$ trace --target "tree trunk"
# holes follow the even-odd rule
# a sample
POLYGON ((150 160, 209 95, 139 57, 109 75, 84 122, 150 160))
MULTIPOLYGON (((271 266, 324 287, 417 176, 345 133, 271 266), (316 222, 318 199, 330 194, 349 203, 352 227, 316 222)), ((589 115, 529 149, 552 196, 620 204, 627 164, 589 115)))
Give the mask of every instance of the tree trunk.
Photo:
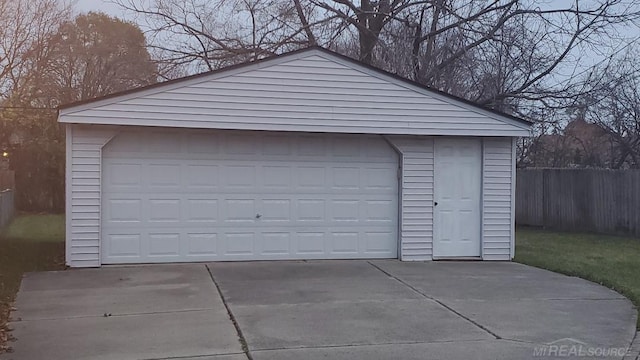
POLYGON ((304 10, 299 0, 294 0, 294 5, 302 26, 303 26, 309 45, 313 46, 317 45, 317 41, 311 29, 307 18, 304 13, 304 10))
POLYGON ((373 50, 375 47, 378 39, 372 35, 371 31, 364 30, 359 32, 360 53, 359 60, 367 64, 371 65, 373 62, 373 50))

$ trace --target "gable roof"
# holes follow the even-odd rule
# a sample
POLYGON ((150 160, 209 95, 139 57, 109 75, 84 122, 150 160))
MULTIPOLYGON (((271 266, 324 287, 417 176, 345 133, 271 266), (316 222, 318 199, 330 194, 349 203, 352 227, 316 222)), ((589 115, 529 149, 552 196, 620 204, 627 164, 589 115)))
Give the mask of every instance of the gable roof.
POLYGON ((533 123, 424 86, 415 82, 320 47, 311 47, 272 57, 117 93, 103 97, 60 106, 59 122, 122 125, 197 127, 228 129, 383 133, 387 134, 518 136, 528 136, 533 123), (446 121, 461 131, 451 133, 440 129, 446 121), (247 122, 258 122, 265 126, 251 126, 247 122), (271 117, 280 119, 269 126, 271 117), (369 118, 372 126, 364 125, 369 118), (430 121, 436 128, 430 131, 430 121), (354 125, 353 120, 361 122, 354 125))

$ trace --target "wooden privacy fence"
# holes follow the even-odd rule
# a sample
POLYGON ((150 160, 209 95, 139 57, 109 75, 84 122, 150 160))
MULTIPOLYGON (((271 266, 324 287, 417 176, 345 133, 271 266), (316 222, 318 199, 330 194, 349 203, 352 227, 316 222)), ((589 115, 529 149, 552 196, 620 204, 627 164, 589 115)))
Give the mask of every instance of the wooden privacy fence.
POLYGON ((14 171, 4 170, 0 170, 0 191, 8 189, 15 189, 15 176, 14 171))
POLYGON ((517 173, 516 192, 516 223, 520 225, 541 226, 546 228, 573 231, 580 231, 627 235, 640 236, 640 170, 569 169, 518 169, 517 173))
POLYGON ((0 229, 4 228, 10 222, 13 217, 15 209, 14 202, 14 190, 9 189, 7 190, 0 191, 0 229))

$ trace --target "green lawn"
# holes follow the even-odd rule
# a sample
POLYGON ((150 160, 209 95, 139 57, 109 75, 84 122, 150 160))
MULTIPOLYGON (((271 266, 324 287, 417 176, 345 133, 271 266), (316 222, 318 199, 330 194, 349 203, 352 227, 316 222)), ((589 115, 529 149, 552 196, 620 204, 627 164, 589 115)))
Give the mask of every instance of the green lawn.
POLYGON ((6 326, 12 303, 18 290, 22 276, 26 272, 64 269, 64 215, 19 215, 0 235, 0 354, 8 348, 7 340, 10 336, 6 326))
MULTIPOLYGON (((590 234, 556 232, 525 228, 518 228, 516 232, 516 252, 515 261, 561 273, 586 279, 606 286, 628 297, 636 306, 640 309, 640 238, 629 238, 625 237, 590 234)), ((640 330, 640 316, 637 323, 640 330)))
POLYGON ((11 224, 0 236, 9 239, 20 239, 33 242, 63 242, 65 235, 64 215, 53 214, 35 215, 22 215, 15 218, 11 224))

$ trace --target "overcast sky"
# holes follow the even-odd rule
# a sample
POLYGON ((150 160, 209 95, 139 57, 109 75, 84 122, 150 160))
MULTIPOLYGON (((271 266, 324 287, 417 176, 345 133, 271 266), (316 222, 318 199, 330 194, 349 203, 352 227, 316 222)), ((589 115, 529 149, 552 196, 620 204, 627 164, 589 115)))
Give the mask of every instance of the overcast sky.
POLYGON ((104 12, 110 15, 122 17, 123 11, 115 4, 108 0, 77 0, 76 8, 80 12, 99 11, 104 12))
MULTIPOLYGON (((79 12, 100 11, 116 16, 122 16, 123 12, 117 5, 113 3, 113 0, 76 0, 76 7, 79 12)), ((537 5, 542 8, 549 7, 567 7, 573 5, 575 0, 536 0, 537 5)), ((589 1, 585 1, 587 4, 589 1)))

